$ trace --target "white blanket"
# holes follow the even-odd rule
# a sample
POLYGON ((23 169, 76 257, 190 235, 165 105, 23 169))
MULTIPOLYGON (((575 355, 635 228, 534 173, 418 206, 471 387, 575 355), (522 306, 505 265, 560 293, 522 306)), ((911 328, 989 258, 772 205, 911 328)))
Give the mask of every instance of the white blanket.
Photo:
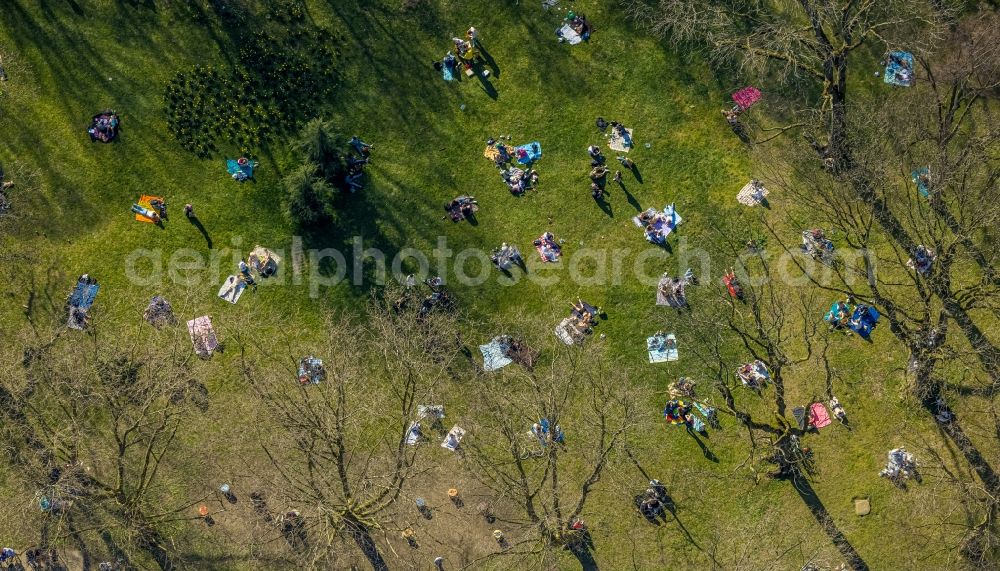
POLYGON ((761 204, 768 195, 769 191, 759 183, 752 181, 744 186, 738 193, 736 198, 739 203, 752 207, 761 204))
POLYGON ((246 288, 246 283, 234 275, 230 275, 218 291, 218 297, 231 303, 236 304, 246 288))
POLYGON ((613 131, 609 136, 608 145, 614 151, 626 153, 630 151, 633 146, 633 139, 632 137, 633 129, 625 128, 627 135, 621 136, 613 131))
POLYGON ((565 41, 571 45, 575 45, 582 42, 582 37, 566 23, 559 30, 560 35, 565 39, 565 41))
POLYGON ((453 451, 457 450, 461 441, 464 437, 466 431, 457 425, 455 425, 448 433, 441 445, 443 447, 453 451))

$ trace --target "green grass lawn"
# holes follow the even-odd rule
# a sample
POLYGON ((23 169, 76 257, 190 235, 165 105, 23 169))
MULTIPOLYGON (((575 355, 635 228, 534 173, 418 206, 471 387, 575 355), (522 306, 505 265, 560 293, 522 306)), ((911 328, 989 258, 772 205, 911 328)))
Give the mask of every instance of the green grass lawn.
MULTIPOLYGON (((528 279, 504 286, 493 269, 483 285, 467 287, 446 273, 460 304, 475 322, 509 322, 527 314, 555 325, 578 297, 604 308, 610 318, 598 327, 618 364, 657 395, 648 402, 649 426, 636 443, 646 468, 666 482, 678 504, 680 522, 654 529, 633 514, 630 497, 644 483, 635 473, 612 474, 587 509, 602 569, 709 569, 712 556, 726 569, 793 569, 811 558, 839 564, 838 553, 789 483, 754 483, 745 467, 747 436, 730 421, 707 442, 720 461, 707 461, 693 440, 656 420, 666 385, 678 376, 700 374, 682 344, 695 323, 653 305, 655 286, 633 274, 639 261, 648 277, 683 273, 685 252, 698 247, 712 255, 711 273, 691 293, 692 304, 721 304, 720 274, 733 262, 717 249, 715 224, 737 213, 736 192, 756 170, 718 112, 738 84, 722 83, 696 55, 676 53, 632 28, 613 1, 587 0, 560 3, 587 14, 597 28, 590 42, 575 46, 558 43, 553 33, 564 11, 545 12, 538 2, 432 1, 403 13, 399 0, 307 2, 309 19, 344 36, 343 86, 315 115, 375 145, 365 191, 342 198, 335 222, 304 237, 304 247, 349 249, 354 236, 392 256, 406 246, 430 255, 441 238, 456 253, 470 247, 487 251, 505 241, 519 245, 533 273, 559 281, 547 287, 528 279), (607 213, 589 195, 587 145, 604 143, 593 122, 600 116, 632 126, 638 147, 631 153, 643 180, 625 173, 625 190, 610 182, 607 213), (539 190, 513 198, 482 153, 487 138, 511 134, 513 143, 542 142, 539 190), (445 83, 430 65, 471 24, 498 68, 491 76, 492 96, 475 77, 445 83), (685 221, 666 252, 648 244, 630 219, 637 211, 674 202, 685 221), (570 280, 573 255, 584 248, 606 253, 608 270, 621 266, 620 279, 587 284, 570 280), (659 329, 681 332, 681 361, 663 366, 646 365, 644 339, 659 329), (442 220, 442 203, 462 193, 476 196, 481 208, 475 225, 442 220), (564 240, 564 261, 552 268, 535 263, 530 242, 546 230, 564 240)), ((97 330, 111 335, 135 326, 152 294, 165 295, 183 319, 209 313, 223 338, 262 306, 293 319, 298 328, 278 331, 263 322, 258 332, 288 346, 310 347, 320 342, 325 311, 354 312, 372 283, 323 286, 313 298, 308 281, 283 285, 263 287, 232 307, 214 294, 239 257, 259 243, 289 256, 296 229, 284 216, 281 176, 296 165, 284 135, 253 153, 261 163, 255 183, 238 184, 226 176, 222 155, 202 160, 180 148, 167 129, 162 93, 174 74, 200 62, 226 69, 237 49, 215 18, 183 5, 109 1, 44 3, 8 0, 0 18, 0 52, 11 80, 0 86, 0 162, 21 180, 13 193, 14 216, 0 225, 0 250, 25 257, 1 282, 0 337, 13 339, 28 329, 23 308, 30 288, 25 267, 54 301, 38 300, 40 320, 59 320, 62 299, 80 273, 89 273, 103 284, 94 312, 97 330), (165 273, 147 286, 128 279, 125 270, 137 249, 149 249, 164 265, 182 248, 210 258, 207 240, 181 213, 192 202, 221 261, 188 284, 165 273), (91 144, 85 131, 92 114, 108 107, 120 111, 123 135, 112 145, 91 144), (128 208, 142 194, 164 194, 172 216, 162 228, 134 221, 128 208)), ((840 528, 872 568, 948 568, 958 564, 920 537, 901 533, 896 521, 935 521, 924 503, 942 491, 931 474, 925 487, 904 494, 877 477, 887 449, 899 445, 940 448, 931 420, 908 406, 901 360, 887 331, 878 331, 873 346, 842 337, 833 340, 840 376, 837 392, 856 426, 851 433, 836 425, 809 439, 820 469, 813 486, 840 528), (872 496, 874 513, 862 520, 853 515, 852 496, 872 496)), ((229 354, 198 365, 216 400, 241 398, 229 354)), ((789 371, 789 403, 825 394, 822 375, 811 363, 789 371)), ((193 434, 239 434, 247 421, 241 408, 223 409, 193 434)), ((184 535, 204 553, 224 554, 225 540, 201 531, 184 535)), ((3 517, 0 540, 31 541, 33 531, 3 517)), ((784 217, 781 195, 771 195, 773 219, 784 217)), ((26 505, 29 499, 0 492, 4 504, 26 505)), ((583 276, 596 271, 594 259, 577 262, 583 276)), ((494 331, 472 331, 469 341, 486 342, 494 331)), ((241 563, 218 559, 211 568, 238 569, 241 563)), ((766 415, 766 404, 741 395, 755 411, 766 415)), ((235 443, 233 450, 250 451, 250 443, 235 443)))

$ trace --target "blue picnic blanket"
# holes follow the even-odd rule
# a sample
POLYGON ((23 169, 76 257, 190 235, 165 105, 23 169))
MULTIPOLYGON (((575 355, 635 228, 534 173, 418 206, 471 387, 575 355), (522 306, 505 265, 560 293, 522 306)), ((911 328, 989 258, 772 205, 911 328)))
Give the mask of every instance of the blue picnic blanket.
POLYGON ((487 371, 494 371, 506 366, 513 362, 507 355, 508 347, 500 341, 499 336, 487 344, 478 346, 481 352, 484 360, 483 368, 487 371))
POLYGON ((92 305, 99 290, 99 284, 88 284, 84 282, 78 282, 70 297, 69 302, 72 307, 76 307, 83 310, 88 310, 92 305))
POLYGON ((930 171, 929 167, 922 167, 911 172, 911 179, 917 187, 920 194, 925 198, 930 198, 928 176, 930 171))
POLYGON ((245 180, 253 177, 254 163, 253 161, 247 161, 247 165, 240 165, 236 159, 227 159, 226 162, 228 173, 238 180, 245 180))
POLYGON ((913 84, 914 60, 912 53, 902 51, 893 51, 889 54, 886 65, 883 78, 885 83, 898 86, 908 87, 913 84))
POLYGON ((871 333, 877 324, 880 314, 875 308, 864 304, 859 304, 855 309, 851 318, 848 323, 848 327, 857 333, 866 340, 870 338, 871 333))
POLYGON ((542 156, 542 150, 539 142, 536 141, 528 144, 519 146, 514 149, 514 155, 518 163, 527 165, 539 160, 542 156))
POLYGON ((668 345, 667 340, 673 336, 676 343, 676 338, 672 335, 667 335, 657 334, 647 338, 647 350, 650 363, 658 363, 678 360, 678 353, 676 344, 668 345))
POLYGON ((683 220, 675 210, 674 203, 664 206, 662 216, 656 216, 644 233, 648 241, 659 244, 665 243, 666 239, 669 235, 683 220))

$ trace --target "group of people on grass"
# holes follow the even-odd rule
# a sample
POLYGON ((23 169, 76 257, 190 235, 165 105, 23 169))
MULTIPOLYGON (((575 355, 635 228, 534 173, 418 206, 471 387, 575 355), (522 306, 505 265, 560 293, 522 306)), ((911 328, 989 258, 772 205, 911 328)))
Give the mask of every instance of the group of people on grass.
MULTIPOLYGON (((589 176, 591 182, 590 187, 591 196, 596 200, 602 199, 607 193, 606 189, 607 177, 610 172, 610 168, 606 165, 606 159, 603 153, 599 147, 595 145, 590 145, 587 150, 588 154, 591 159, 591 170, 589 176)), ((630 170, 634 168, 634 162, 626 156, 618 156, 617 159, 623 168, 630 170)), ((622 171, 617 169, 613 177, 613 182, 622 183, 622 171)))

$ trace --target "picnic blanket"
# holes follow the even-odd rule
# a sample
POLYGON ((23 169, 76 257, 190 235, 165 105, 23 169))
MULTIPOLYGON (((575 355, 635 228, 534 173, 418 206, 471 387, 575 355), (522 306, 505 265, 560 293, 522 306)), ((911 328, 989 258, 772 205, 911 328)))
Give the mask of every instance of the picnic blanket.
POLYGON ((704 418, 709 425, 715 428, 719 428, 720 426, 718 419, 717 413, 715 408, 700 402, 694 401, 693 404, 695 408, 704 418))
POLYGON ((737 368, 737 375, 745 386, 754 390, 759 390, 763 388, 770 379, 770 373, 766 365, 758 359, 751 363, 744 363, 737 368))
POLYGON ((664 334, 657 334, 647 338, 647 349, 650 363, 658 363, 678 360, 678 353, 676 345, 676 338, 674 334, 662 335, 664 334))
POLYGON ((877 324, 880 314, 875 308, 864 304, 859 304, 855 309, 848 323, 848 327, 866 340, 870 338, 871 333, 877 324))
POLYGON ((509 347, 502 337, 498 336, 492 339, 490 343, 478 346, 483 356, 484 360, 483 368, 487 371, 494 371, 506 366, 514 361, 507 356, 509 347))
POLYGON ((407 430, 406 439, 406 444, 412 446, 416 445, 422 437, 421 426, 420 421, 413 421, 410 425, 407 430))
POLYGON ((760 100, 761 96, 761 92, 756 88, 752 86, 748 86, 741 89, 732 94, 732 99, 742 111, 747 109, 760 100))
POLYGON ((663 412, 665 420, 672 425, 688 424, 691 422, 690 411, 690 406, 686 401, 674 399, 670 399, 666 404, 663 412))
POLYGON ((69 301, 70 306, 84 311, 88 310, 92 305, 99 290, 99 284, 80 280, 75 287, 70 296, 69 301))
POLYGON ((515 148, 501 143, 495 143, 486 146, 483 153, 484 157, 494 162, 501 158, 505 162, 510 160, 514 155, 515 148))
POLYGON ((582 36, 575 31, 568 23, 564 23, 557 31, 557 35, 564 39, 567 44, 576 45, 582 42, 583 40, 582 36))
POLYGON ((444 405, 433 405, 418 405, 417 407, 418 417, 422 419, 427 418, 431 419, 436 422, 437 420, 445 418, 444 405))
POLYGON ((554 262, 559 261, 561 254, 561 248, 550 233, 544 233, 539 239, 534 242, 535 249, 539 254, 543 262, 554 262))
POLYGON ((528 165, 538 160, 542 157, 542 150, 539 142, 535 141, 515 148, 513 153, 518 163, 528 165))
POLYGON ((921 196, 928 199, 930 195, 930 176, 929 178, 930 170, 929 165, 921 168, 911 171, 911 179, 916 186, 921 196))
POLYGON ((140 212, 133 209, 135 213, 135 220, 152 224, 154 224, 158 221, 146 215, 146 213, 153 213, 157 211, 152 205, 152 200, 157 200, 163 203, 164 199, 163 197, 147 195, 142 195, 136 204, 145 212, 140 212))
POLYGON ((455 425, 447 434, 442 443, 441 446, 447 449, 454 451, 458 449, 461 441, 464 437, 466 431, 457 425, 455 425))
POLYGON ((854 498, 854 503, 856 515, 861 516, 868 515, 871 511, 871 503, 869 498, 865 497, 863 498, 854 498))
POLYGON ((655 214, 651 222, 646 225, 645 235, 648 241, 661 244, 665 242, 670 233, 684 220, 675 212, 674 203, 666 206, 661 214, 655 214))
POLYGON ((154 296, 150 303, 144 311, 144 319, 155 327, 158 328, 166 324, 175 324, 176 320, 172 311, 172 306, 167 300, 160 296, 154 296))
POLYGON ((737 201, 742 204, 753 207, 761 204, 768 196, 769 192, 759 181, 751 180, 739 191, 736 197, 737 201))
POLYGON ((821 403, 817 402, 810 405, 810 417, 809 424, 818 429, 830 425, 832 421, 828 412, 824 405, 821 403))
POLYGON ((297 371, 297 377, 300 384, 318 384, 324 380, 326 373, 321 359, 311 356, 306 356, 299 360, 297 371))
POLYGON ((891 51, 888 56, 883 77, 885 83, 897 86, 908 87, 913 85, 914 58, 911 53, 903 51, 891 51))
POLYGON ((247 286, 246 282, 234 275, 230 275, 218 291, 218 297, 233 304, 236 304, 242 295, 247 286))
POLYGON ((824 232, 820 229, 811 229, 802 231, 802 244, 801 249, 806 253, 814 257, 825 261, 829 259, 834 250, 834 243, 826 237, 824 232))
POLYGON ((196 353, 200 356, 208 358, 217 348, 219 344, 209 316, 201 316, 187 322, 189 333, 196 353))
POLYGON ((567 345, 572 345, 583 338, 584 332, 579 329, 576 323, 576 319, 572 317, 566 317, 556 326, 554 331, 557 337, 567 345))
POLYGON ((807 411, 805 407, 800 406, 792 408, 792 414, 796 421, 797 425, 800 430, 805 430, 808 425, 807 415, 807 411))
POLYGON ((240 164, 238 159, 227 159, 226 162, 227 171, 235 180, 242 181, 253 177, 254 165, 254 161, 247 160, 243 165, 240 164))
POLYGON ((613 150, 625 153, 629 152, 633 146, 633 129, 625 128, 625 134, 623 135, 619 133, 617 129, 611 129, 608 139, 608 146, 613 150))
POLYGON ((262 277, 269 277, 277 273, 278 267, 282 260, 282 258, 272 251, 257 244, 249 255, 247 259, 249 267, 262 277))

